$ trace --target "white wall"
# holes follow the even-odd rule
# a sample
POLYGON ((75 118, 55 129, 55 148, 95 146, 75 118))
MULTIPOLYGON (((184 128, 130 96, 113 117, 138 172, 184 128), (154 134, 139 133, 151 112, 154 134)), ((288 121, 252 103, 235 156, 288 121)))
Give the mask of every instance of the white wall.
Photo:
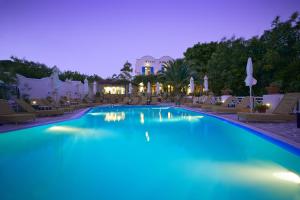
POLYGON ((27 78, 19 74, 17 75, 18 87, 20 91, 20 95, 29 95, 29 98, 45 98, 49 96, 50 96, 58 100, 62 96, 66 96, 70 98, 82 98, 87 94, 89 93, 87 84, 88 84, 86 80, 85 83, 81 83, 81 81, 72 81, 70 80, 62 81, 58 79, 58 74, 56 78, 55 76, 57 75, 54 75, 40 79, 37 79, 27 78))
POLYGON ((158 59, 153 58, 155 57, 149 56, 144 56, 141 58, 136 60, 135 69, 135 74, 139 75, 142 74, 142 67, 145 66, 149 65, 150 67, 154 67, 154 71, 155 75, 160 69, 161 71, 162 66, 164 62, 167 62, 174 59, 168 56, 164 56, 158 59))

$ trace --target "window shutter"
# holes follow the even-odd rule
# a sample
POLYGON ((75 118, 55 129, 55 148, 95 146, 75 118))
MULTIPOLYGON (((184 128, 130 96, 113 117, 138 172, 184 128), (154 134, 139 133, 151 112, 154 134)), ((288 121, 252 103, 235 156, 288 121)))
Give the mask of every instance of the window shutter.
POLYGON ((145 67, 142 67, 142 74, 145 75, 145 67))
POLYGON ((151 69, 151 74, 154 74, 154 67, 149 68, 151 69))

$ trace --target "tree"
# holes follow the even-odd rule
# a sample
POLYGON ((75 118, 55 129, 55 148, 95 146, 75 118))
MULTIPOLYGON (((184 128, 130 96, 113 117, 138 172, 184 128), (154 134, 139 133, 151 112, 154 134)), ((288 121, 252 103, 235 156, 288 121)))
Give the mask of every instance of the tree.
POLYGON ((128 82, 132 80, 132 77, 131 73, 133 72, 132 65, 132 64, 127 61, 126 61, 124 65, 123 64, 123 68, 119 71, 121 71, 119 75, 118 74, 118 79, 123 80, 123 81, 128 82))
POLYGON ((177 60, 167 62, 163 64, 163 69, 160 73, 160 76, 164 79, 166 84, 170 85, 173 87, 173 91, 176 97, 177 103, 180 101, 181 96, 185 93, 185 89, 189 82, 190 77, 191 73, 190 69, 187 64, 183 59, 175 59, 177 60))

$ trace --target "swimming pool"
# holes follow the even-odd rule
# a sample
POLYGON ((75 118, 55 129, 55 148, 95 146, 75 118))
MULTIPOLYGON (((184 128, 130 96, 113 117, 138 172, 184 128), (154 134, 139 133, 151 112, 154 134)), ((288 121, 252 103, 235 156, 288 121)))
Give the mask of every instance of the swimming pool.
POLYGON ((249 130, 222 120, 200 113, 172 107, 146 106, 118 106, 114 107, 98 107, 91 110, 78 119, 0 134, 0 200, 13 199, 112 199, 261 199, 300 199, 300 156, 293 153, 269 141, 254 134, 249 130))

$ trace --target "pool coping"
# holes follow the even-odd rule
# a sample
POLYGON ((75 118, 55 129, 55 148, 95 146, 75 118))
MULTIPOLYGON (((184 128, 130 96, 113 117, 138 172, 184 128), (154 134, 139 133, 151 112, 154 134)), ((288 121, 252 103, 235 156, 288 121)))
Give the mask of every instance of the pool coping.
POLYGON ((211 113, 206 112, 192 108, 184 106, 176 107, 178 106, 174 106, 172 107, 179 108, 183 108, 183 109, 195 112, 209 116, 216 118, 221 120, 235 125, 244 129, 249 130, 254 134, 263 138, 291 152, 292 152, 297 155, 300 156, 300 144, 292 141, 284 137, 270 131, 267 131, 242 122, 231 119, 211 113))

